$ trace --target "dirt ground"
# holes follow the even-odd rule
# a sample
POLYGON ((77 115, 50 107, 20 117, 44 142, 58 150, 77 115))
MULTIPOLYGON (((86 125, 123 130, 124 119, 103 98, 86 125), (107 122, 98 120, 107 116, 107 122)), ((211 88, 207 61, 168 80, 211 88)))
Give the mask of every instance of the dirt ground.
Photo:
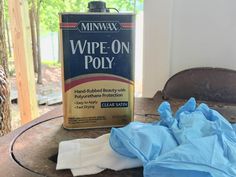
MULTIPOLYGON (((43 65, 42 68, 43 85, 36 84, 36 90, 37 94, 44 95, 46 95, 52 93, 56 91, 61 91, 61 70, 59 66, 56 67, 52 66, 43 65)), ((12 129, 13 130, 21 126, 20 115, 19 108, 17 103, 12 103, 11 106, 12 129)), ((41 115, 55 108, 56 105, 51 106, 45 105, 40 105, 39 108, 39 114, 41 115)), ((16 78, 13 74, 13 76, 9 78, 9 79, 11 90, 17 90, 17 87, 16 78)), ((37 77, 35 74, 35 82, 37 81, 37 77)))

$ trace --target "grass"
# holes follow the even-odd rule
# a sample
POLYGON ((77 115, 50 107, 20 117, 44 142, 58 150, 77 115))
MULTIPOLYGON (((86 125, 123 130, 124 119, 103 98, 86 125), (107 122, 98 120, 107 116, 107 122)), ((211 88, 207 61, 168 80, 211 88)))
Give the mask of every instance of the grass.
POLYGON ((56 61, 46 60, 42 60, 42 64, 46 65, 50 67, 61 67, 61 63, 59 63, 56 61))

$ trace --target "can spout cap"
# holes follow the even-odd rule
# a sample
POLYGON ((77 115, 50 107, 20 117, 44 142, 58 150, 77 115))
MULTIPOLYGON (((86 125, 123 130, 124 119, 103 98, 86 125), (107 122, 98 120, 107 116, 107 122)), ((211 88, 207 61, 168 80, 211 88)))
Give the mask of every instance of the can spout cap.
POLYGON ((109 9, 106 8, 106 3, 102 1, 90 1, 88 4, 89 13, 90 12, 109 12, 109 9))

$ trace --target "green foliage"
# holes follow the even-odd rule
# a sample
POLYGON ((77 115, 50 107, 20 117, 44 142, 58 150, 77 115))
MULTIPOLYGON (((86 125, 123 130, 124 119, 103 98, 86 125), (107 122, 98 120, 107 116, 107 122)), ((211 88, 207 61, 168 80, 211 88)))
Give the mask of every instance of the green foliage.
MULTIPOLYGON (((58 14, 64 12, 87 12, 88 8, 87 9, 88 3, 89 2, 93 0, 34 0, 35 1, 36 8, 39 1, 41 2, 40 5, 40 22, 41 30, 45 32, 53 32, 58 31, 59 21, 58 14)), ((125 11, 134 12, 135 8, 134 6, 135 4, 135 0, 104 0, 102 1, 106 2, 108 8, 115 8, 122 12, 123 11, 125 11)), ((4 10, 6 21, 9 17, 8 12, 8 0, 4 0, 4 10)), ((136 0, 136 4, 142 4, 144 0, 136 0)), ((32 5, 32 0, 28 0, 29 4, 29 7, 33 6, 32 5)), ((137 11, 139 10, 138 8, 137 11)))
MULTIPOLYGON (((41 0, 40 17, 41 25, 41 29, 44 31, 49 32, 53 32, 58 31, 58 27, 59 21, 58 14, 64 12, 87 12, 87 8, 88 4, 91 0, 41 0)), ((104 0, 106 3, 108 8, 115 8, 120 10, 118 11, 128 11, 133 12, 135 8, 134 9, 135 0, 104 0)), ((136 0, 136 3, 142 4, 144 0, 136 0)))
POLYGON ((5 20, 8 20, 9 19, 8 6, 8 0, 5 0, 3 1, 4 5, 4 16, 5 20))
POLYGON ((41 2, 40 14, 41 28, 45 29, 44 30, 53 32, 58 30, 58 26, 59 22, 58 13, 63 11, 65 10, 65 6, 64 3, 67 2, 68 2, 68 0, 64 2, 65 1, 59 0, 45 0, 41 2))

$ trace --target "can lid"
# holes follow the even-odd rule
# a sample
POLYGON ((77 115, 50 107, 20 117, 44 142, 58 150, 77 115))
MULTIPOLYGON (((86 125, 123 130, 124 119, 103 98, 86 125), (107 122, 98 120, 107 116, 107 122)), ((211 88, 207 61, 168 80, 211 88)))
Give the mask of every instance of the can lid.
POLYGON ((109 11, 106 7, 106 3, 102 1, 90 1, 88 4, 89 12, 109 12, 109 11))

